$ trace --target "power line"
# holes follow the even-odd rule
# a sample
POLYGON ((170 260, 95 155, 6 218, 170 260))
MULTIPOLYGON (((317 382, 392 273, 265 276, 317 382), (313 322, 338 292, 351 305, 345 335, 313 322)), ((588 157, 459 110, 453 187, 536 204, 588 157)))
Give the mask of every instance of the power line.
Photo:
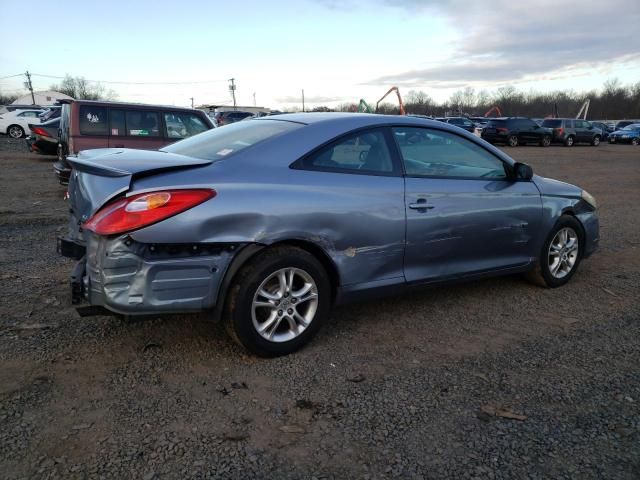
POLYGON ((0 80, 22 76, 26 75, 23 73, 19 73, 21 74, 12 75, 1 77, 0 76, 0 80))
MULTIPOLYGON (((103 80, 99 80, 83 79, 89 82, 109 84, 136 85, 171 85, 204 84, 211 83, 226 82, 227 80, 216 79, 216 80, 183 81, 177 82, 137 82, 121 81, 103 80)), ((67 77, 33 73, 30 75, 44 78, 57 79, 64 79, 67 77)))

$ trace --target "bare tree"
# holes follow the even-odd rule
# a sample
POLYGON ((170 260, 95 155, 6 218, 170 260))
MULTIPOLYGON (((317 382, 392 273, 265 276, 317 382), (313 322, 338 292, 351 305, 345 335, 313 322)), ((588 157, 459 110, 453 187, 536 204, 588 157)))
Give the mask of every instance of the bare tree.
POLYGON ((94 100, 113 100, 117 98, 117 93, 113 90, 106 90, 104 86, 98 82, 91 82, 82 77, 73 77, 67 74, 59 85, 51 85, 50 89, 66 94, 75 99, 94 100))

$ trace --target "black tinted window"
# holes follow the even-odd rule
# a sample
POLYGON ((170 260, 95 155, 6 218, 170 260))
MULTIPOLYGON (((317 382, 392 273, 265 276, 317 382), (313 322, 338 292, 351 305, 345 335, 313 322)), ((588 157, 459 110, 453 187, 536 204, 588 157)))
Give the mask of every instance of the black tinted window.
POLYGON ((546 119, 542 122, 542 126, 548 128, 558 128, 562 126, 562 121, 557 119, 546 119))
POLYGON ((80 133, 86 135, 108 135, 108 127, 107 108, 102 106, 81 105, 79 111, 80 133))
POLYGON ((394 169, 392 159, 382 130, 369 130, 351 135, 336 142, 305 158, 298 167, 303 168, 335 171, 349 173, 392 173, 394 169))
POLYGON ((126 111, 126 121, 127 135, 131 136, 156 137, 160 135, 158 113, 149 111, 145 111, 126 111))
POLYGON ((505 127, 506 125, 506 121, 502 120, 489 120, 486 125, 487 127, 496 128, 501 127, 505 127))
POLYGON ((125 112, 121 110, 110 110, 110 135, 115 136, 123 136, 126 134, 125 121, 125 112))
POLYGON ((394 127, 393 131, 403 159, 406 174, 414 176, 429 176, 459 178, 475 178, 502 179, 507 178, 503 162, 475 143, 452 133, 415 127, 394 127))

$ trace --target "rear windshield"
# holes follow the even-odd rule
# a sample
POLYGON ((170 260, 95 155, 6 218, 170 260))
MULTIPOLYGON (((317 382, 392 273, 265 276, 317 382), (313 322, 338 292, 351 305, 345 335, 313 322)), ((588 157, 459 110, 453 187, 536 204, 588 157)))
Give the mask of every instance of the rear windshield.
POLYGON ((631 124, 624 127, 623 130, 636 130, 640 129, 640 124, 631 124))
POLYGON ((507 122, 504 120, 489 120, 486 126, 489 127, 503 127, 505 126, 507 122))
POLYGON ((545 127, 550 128, 554 128, 561 127, 562 123, 562 120, 554 119, 548 119, 543 121, 542 126, 545 127))
POLYGON ((215 161, 229 156, 265 140, 299 128, 304 125, 292 122, 272 120, 249 120, 213 129, 178 142, 161 149, 163 151, 215 161))

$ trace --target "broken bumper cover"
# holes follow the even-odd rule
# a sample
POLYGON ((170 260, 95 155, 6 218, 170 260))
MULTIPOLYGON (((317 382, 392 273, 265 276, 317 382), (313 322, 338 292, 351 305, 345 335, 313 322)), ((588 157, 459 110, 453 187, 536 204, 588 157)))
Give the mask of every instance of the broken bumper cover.
POLYGON ((80 299, 95 307, 103 307, 113 312, 124 315, 139 315, 198 312, 210 309, 216 305, 217 297, 222 278, 236 251, 236 245, 190 245, 140 244, 128 237, 108 238, 92 235, 88 238, 85 258, 81 259, 71 275, 72 300, 80 299))

